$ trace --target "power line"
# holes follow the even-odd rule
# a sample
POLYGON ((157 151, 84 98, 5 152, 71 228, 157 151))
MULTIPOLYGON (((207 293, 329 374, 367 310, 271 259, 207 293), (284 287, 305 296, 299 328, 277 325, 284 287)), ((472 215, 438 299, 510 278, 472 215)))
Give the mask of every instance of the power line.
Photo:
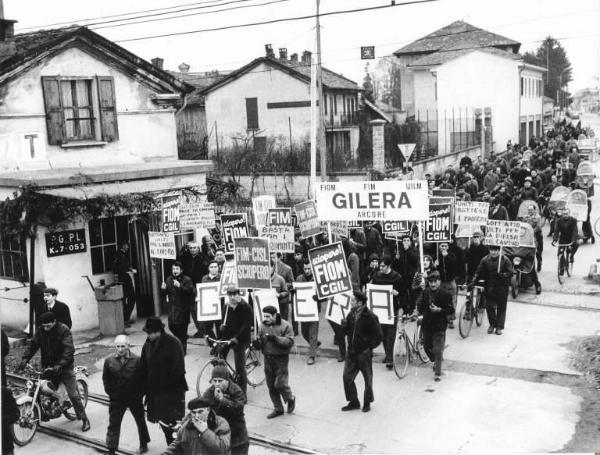
MULTIPOLYGON (((250 8, 285 2, 289 2, 291 0, 270 0, 272 1, 258 4, 244 5, 220 9, 211 11, 207 11, 192 13, 188 13, 183 15, 170 17, 164 17, 138 21, 108 25, 103 25, 96 27, 89 27, 94 30, 109 28, 112 28, 131 25, 151 22, 171 20, 173 19, 186 18, 198 15, 204 15, 218 13, 226 11, 250 8)), ((239 0, 229 3, 238 3, 238 1, 250 1, 248 0, 239 0)))
MULTIPOLYGON (((205 29, 201 29, 182 32, 177 32, 124 39, 113 41, 117 43, 137 41, 149 39, 186 35, 209 32, 249 27, 277 23, 311 19, 316 18, 314 13, 309 15, 299 16, 275 19, 264 21, 224 26, 205 29)), ((371 11, 415 4, 430 3, 440 1, 438 0, 415 0, 402 3, 352 9, 344 10, 332 11, 320 14, 321 17, 360 12, 371 11)))

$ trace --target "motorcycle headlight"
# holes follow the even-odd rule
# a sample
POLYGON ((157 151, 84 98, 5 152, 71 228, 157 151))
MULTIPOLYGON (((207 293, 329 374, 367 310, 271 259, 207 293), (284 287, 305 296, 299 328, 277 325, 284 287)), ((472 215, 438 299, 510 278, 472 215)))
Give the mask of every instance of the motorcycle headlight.
POLYGON ((33 387, 33 382, 30 380, 29 379, 26 383, 27 390, 28 389, 32 389, 33 387))
POLYGON ((516 256, 513 260, 514 265, 518 266, 521 262, 521 258, 517 257, 516 256))

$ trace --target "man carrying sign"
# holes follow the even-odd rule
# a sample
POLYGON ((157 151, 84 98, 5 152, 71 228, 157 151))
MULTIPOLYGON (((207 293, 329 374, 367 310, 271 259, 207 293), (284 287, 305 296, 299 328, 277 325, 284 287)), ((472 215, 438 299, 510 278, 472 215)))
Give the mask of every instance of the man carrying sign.
MULTIPOLYGON (((314 365, 318 347, 320 343, 318 340, 319 322, 301 322, 301 332, 303 337, 309 344, 309 350, 307 362, 308 365, 314 365)), ((313 282, 314 278, 310 262, 307 259, 304 264, 304 273, 297 278, 296 282, 313 282)), ((325 299, 321 300, 318 300, 316 294, 312 297, 317 301, 318 310, 319 314, 321 310, 321 303, 326 301, 325 299)))

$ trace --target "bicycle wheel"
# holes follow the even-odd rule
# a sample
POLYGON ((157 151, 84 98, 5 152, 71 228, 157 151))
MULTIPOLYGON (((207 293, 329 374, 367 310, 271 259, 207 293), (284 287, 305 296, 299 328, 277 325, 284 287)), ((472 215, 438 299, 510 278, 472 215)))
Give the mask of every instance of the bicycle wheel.
POLYGON ((30 442, 33 438, 40 422, 40 418, 41 414, 39 406, 37 403, 27 402, 18 406, 20 417, 18 421, 11 426, 11 430, 15 444, 19 446, 24 446, 30 442))
POLYGON ((516 274, 512 276, 511 281, 511 294, 513 299, 517 298, 519 294, 519 281, 516 274))
POLYGON ((473 323, 473 312, 471 300, 467 299, 464 304, 461 308, 459 314, 459 333, 463 339, 468 337, 471 331, 473 323))
POLYGON ((477 326, 481 326, 483 322, 485 311, 485 301, 480 292, 478 292, 477 295, 477 301, 475 307, 476 311, 475 315, 475 319, 477 326))
POLYGON ((409 362, 409 343, 408 338, 405 332, 401 332, 397 337, 394 344, 393 351, 393 368, 395 373, 399 379, 402 379, 406 374, 409 362))
POLYGON ((561 285, 564 284, 566 277, 566 260, 565 258, 564 253, 559 256, 558 265, 558 280, 561 285))
POLYGON ((253 387, 257 387, 261 385, 265 382, 264 363, 262 352, 259 350, 257 350, 250 346, 246 349, 245 361, 248 384, 253 387))
POLYGON ((425 350, 424 345, 422 329, 422 325, 420 324, 419 323, 417 330, 417 337, 415 347, 418 356, 422 363, 426 363, 430 360, 425 350))
MULTIPOLYGON (((77 387, 80 398, 84 409, 86 408, 88 400, 88 386, 86 382, 80 379, 81 380, 77 380, 77 387)), ((73 406, 63 412, 63 415, 69 420, 73 421, 77 419, 77 416, 74 410, 73 406)))
POLYGON ((210 387, 211 383, 210 383, 212 371, 215 365, 216 360, 212 359, 205 363, 203 367, 199 371, 196 382, 196 388, 197 396, 201 396, 204 392, 206 390, 210 387))

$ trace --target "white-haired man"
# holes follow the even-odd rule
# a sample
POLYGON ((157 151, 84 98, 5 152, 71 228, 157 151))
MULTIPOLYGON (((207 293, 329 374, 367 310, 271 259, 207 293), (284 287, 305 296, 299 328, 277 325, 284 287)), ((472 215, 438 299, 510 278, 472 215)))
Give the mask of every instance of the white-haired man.
POLYGON ((140 444, 139 452, 144 453, 148 451, 147 445, 150 439, 144 413, 142 397, 144 387, 142 383, 143 379, 140 368, 140 357, 131 352, 128 335, 118 335, 114 341, 115 353, 104 360, 103 379, 104 388, 109 397, 109 422, 106 439, 108 454, 113 454, 118 450, 121 424, 125 412, 128 408, 133 416, 137 426, 140 444))

